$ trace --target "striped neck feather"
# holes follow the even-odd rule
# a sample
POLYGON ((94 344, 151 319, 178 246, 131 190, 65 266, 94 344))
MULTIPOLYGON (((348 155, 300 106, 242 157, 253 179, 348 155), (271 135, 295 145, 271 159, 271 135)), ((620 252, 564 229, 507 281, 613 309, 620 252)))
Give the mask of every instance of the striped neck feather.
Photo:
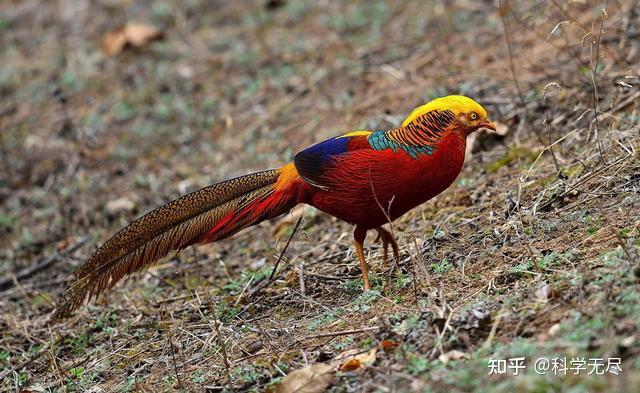
POLYGON ((418 118, 434 110, 445 111, 451 111, 454 115, 454 117, 464 112, 476 112, 482 118, 486 118, 487 116, 486 110, 474 100, 465 96, 457 95, 452 95, 439 98, 433 100, 428 103, 414 109, 406 119, 401 123, 403 128, 418 118))

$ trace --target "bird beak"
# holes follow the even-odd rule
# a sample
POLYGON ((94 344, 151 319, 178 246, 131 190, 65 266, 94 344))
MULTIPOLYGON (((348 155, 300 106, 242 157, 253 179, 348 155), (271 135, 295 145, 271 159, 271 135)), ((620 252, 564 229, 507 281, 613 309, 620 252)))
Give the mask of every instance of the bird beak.
POLYGON ((481 128, 489 129, 495 131, 496 131, 496 127, 494 123, 492 121, 488 120, 485 121, 485 122, 481 124, 481 128))

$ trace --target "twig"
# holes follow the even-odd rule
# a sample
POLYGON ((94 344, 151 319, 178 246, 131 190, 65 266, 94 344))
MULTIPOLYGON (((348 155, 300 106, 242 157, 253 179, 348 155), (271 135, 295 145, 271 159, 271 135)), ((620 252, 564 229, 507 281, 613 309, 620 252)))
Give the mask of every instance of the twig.
POLYGON ((300 216, 292 232, 278 258, 275 265, 272 270, 270 275, 267 279, 260 282, 252 289, 248 296, 249 299, 251 299, 260 292, 271 283, 274 277, 278 267, 286 252, 291 242, 301 223, 303 217, 300 216))
POLYGON ((228 386, 231 390, 232 386, 232 381, 230 369, 230 365, 226 349, 225 343, 220 331, 217 320, 215 306, 211 297, 208 292, 205 291, 204 296, 207 300, 213 319, 213 324, 215 332, 217 336, 219 346, 222 353, 227 376, 228 386))
MULTIPOLYGON (((171 332, 171 327, 167 323, 167 340, 171 350, 172 360, 174 371, 179 388, 183 390, 183 385, 179 374, 177 365, 175 353, 175 349, 173 343, 171 332)), ((162 321, 166 323, 164 316, 166 311, 163 306, 160 313, 162 321)))
MULTIPOLYGON (((505 40, 507 44, 507 48, 509 57, 509 63, 511 75, 519 97, 521 105, 524 110, 524 118, 521 124, 526 122, 530 118, 528 108, 524 98, 524 95, 517 78, 513 56, 513 51, 508 29, 507 23, 504 16, 511 10, 510 6, 505 1, 501 0, 499 2, 499 10, 498 10, 504 31, 505 40)), ((545 146, 545 144, 537 129, 533 126, 530 126, 541 145, 545 146)))
POLYGON ((359 329, 353 329, 341 331, 333 332, 321 333, 302 337, 302 339, 309 339, 327 337, 333 337, 367 332, 380 330, 380 327, 376 326, 374 327, 370 327, 359 329))
POLYGON ((596 141, 601 160, 605 159, 599 134, 598 111, 599 102, 597 85, 596 80, 597 68, 599 64, 600 44, 604 28, 604 22, 607 16, 607 11, 609 0, 605 0, 605 5, 602 11, 600 27, 598 37, 595 43, 595 61, 593 55, 594 43, 592 39, 590 49, 590 61, 592 65, 590 72, 593 91, 593 99, 592 106, 594 117, 594 121, 596 141))
POLYGON ((255 316, 252 311, 252 316, 257 327, 263 337, 263 340, 266 341, 267 345, 269 348, 274 359, 277 359, 277 352, 274 346, 271 341, 271 339, 266 333, 262 327, 259 321, 259 318, 255 318, 255 316))
POLYGON ((257 276, 252 276, 244 286, 242 291, 236 300, 234 304, 234 306, 237 306, 243 297, 246 291, 249 286, 253 281, 253 279, 257 276))
POLYGON ((503 315, 502 313, 498 313, 498 314, 493 324, 488 337, 483 345, 483 348, 489 348, 492 342, 498 327, 503 315))
POLYGON ((414 298, 414 302, 416 306, 419 306, 418 297, 418 292, 417 288, 418 284, 418 277, 415 270, 415 267, 417 256, 418 255, 422 256, 420 249, 417 243, 417 240, 414 236, 414 242, 416 254, 411 256, 411 263, 409 264, 410 268, 410 272, 412 276, 412 286, 414 298))
MULTIPOLYGON (((546 118, 547 128, 549 143, 549 147, 556 170, 556 174, 559 180, 563 175, 553 148, 554 144, 552 138, 553 125, 552 125, 555 112, 555 102, 551 103, 551 108, 550 112, 546 110, 546 118)), ((548 95, 548 88, 553 87, 561 88, 558 83, 553 82, 546 85, 544 89, 543 102, 546 102, 548 95)))
POLYGON ((270 283, 274 276, 279 264, 281 261, 293 238, 299 227, 301 223, 302 219, 302 214, 298 219, 291 234, 286 243, 284 248, 281 252, 271 273, 267 281, 267 284, 270 283))
POLYGON ((315 273, 311 273, 305 272, 305 276, 312 278, 316 278, 320 280, 337 281, 343 281, 357 279, 361 277, 361 275, 342 276, 338 276, 326 275, 315 273))
MULTIPOLYGON (((444 351, 442 345, 442 340, 446 331, 446 330, 450 328, 450 322, 454 314, 458 307, 454 307, 456 308, 451 309, 447 318, 443 326, 442 331, 438 331, 438 337, 436 343, 432 349, 430 353, 429 357, 432 357, 435 353, 438 348, 443 355, 444 351)), ((443 295, 443 307, 447 307, 446 300, 443 295)), ((436 328, 437 330, 437 325, 436 328)))
MULTIPOLYGON (((51 366, 57 379, 57 384, 58 386, 63 385, 64 381, 68 377, 64 370, 62 370, 62 369, 58 363, 56 356, 50 351, 48 353, 51 366)), ((77 386, 76 382, 71 379, 69 379, 76 388, 77 390, 77 386)))
POLYGON ((167 303, 171 303, 172 302, 186 299, 192 296, 191 294, 186 294, 184 295, 176 296, 169 298, 160 300, 155 303, 156 308, 157 307, 167 303))
POLYGON ((305 261, 301 262, 299 270, 299 276, 300 290, 302 294, 306 294, 305 280, 304 275, 304 262, 305 261))

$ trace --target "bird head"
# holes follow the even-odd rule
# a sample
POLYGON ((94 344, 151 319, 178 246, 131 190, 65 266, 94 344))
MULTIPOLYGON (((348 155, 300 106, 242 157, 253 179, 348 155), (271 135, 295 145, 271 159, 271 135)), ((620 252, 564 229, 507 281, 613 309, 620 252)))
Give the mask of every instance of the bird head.
POLYGON ((402 124, 403 128, 408 125, 420 117, 431 113, 447 113, 445 127, 466 137, 468 135, 481 128, 487 128, 495 131, 495 126, 493 122, 488 119, 486 110, 482 106, 472 99, 468 97, 459 95, 444 96, 446 97, 437 98, 413 110, 410 115, 406 118, 402 124))

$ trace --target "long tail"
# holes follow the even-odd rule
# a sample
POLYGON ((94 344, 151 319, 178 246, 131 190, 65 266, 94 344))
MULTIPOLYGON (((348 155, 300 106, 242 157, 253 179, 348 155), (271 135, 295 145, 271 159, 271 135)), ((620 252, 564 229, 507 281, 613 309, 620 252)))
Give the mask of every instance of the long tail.
POLYGON ((193 244, 213 242, 228 237, 245 228, 287 212, 297 203, 297 173, 291 163, 283 168, 260 172, 221 182, 183 196, 156 209, 139 218, 107 240, 75 273, 73 281, 63 294, 62 299, 53 316, 52 321, 60 320, 83 304, 86 298, 96 296, 112 287, 122 278, 151 265, 172 251, 183 249, 193 244))

